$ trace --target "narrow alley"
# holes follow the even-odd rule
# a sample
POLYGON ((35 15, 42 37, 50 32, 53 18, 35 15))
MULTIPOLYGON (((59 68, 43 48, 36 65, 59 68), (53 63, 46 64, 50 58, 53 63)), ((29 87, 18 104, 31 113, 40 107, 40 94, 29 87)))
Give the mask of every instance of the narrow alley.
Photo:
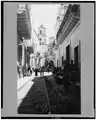
POLYGON ((80 4, 68 4, 62 4, 42 4, 36 5, 38 4, 18 4, 17 7, 18 8, 17 13, 17 52, 18 50, 17 59, 17 106, 19 114, 80 114, 81 112, 81 91, 80 93, 81 87, 80 83, 81 59, 80 51, 81 49, 81 41, 77 37, 80 33, 80 4), (52 18, 50 23, 49 18, 52 18))
POLYGON ((18 1, 19 2, 13 1, 1 1, 2 21, 2 25, 1 54, 1 103, 1 119, 8 119, 12 118, 21 119, 51 119, 89 119, 94 119, 95 113, 95 102, 94 100, 95 96, 94 92, 95 88, 95 51, 95 31, 95 23, 94 19, 95 15, 95 8, 96 6, 94 1, 71 1, 41 1, 22 1, 24 2, 18 1))
POLYGON ((70 93, 65 93, 63 88, 62 85, 60 86, 57 84, 54 78, 54 76, 47 73, 46 72, 44 77, 37 76, 39 77, 37 77, 33 78, 33 81, 32 78, 30 79, 27 78, 27 82, 22 88, 18 90, 18 103, 20 99, 22 99, 21 102, 18 107, 18 113, 23 114, 55 114, 73 113, 75 113, 75 114, 80 112, 79 109, 80 105, 79 107, 78 99, 80 99, 78 94, 80 94, 81 93, 76 93, 78 89, 77 89, 74 87, 70 86, 71 91, 68 92, 70 93), (77 103, 75 102, 74 104, 74 100, 78 102, 77 103), (74 90, 71 89, 75 89, 75 93, 74 90), (71 92, 71 96, 70 94, 71 92))

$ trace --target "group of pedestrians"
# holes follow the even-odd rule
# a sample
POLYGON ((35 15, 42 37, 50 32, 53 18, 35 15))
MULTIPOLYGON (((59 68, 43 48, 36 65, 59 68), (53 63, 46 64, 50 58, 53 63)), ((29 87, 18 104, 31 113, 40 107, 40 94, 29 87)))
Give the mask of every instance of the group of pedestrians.
POLYGON ((36 68, 35 68, 34 72, 35 70, 35 76, 38 76, 38 72, 40 72, 40 76, 44 76, 44 68, 42 67, 38 68, 40 69, 36 68))
POLYGON ((25 66, 21 66, 19 62, 17 60, 17 75, 18 79, 23 78, 25 76, 32 75, 33 71, 34 71, 32 67, 30 65, 26 68, 25 66))
MULTIPOLYGON (((21 66, 19 62, 17 60, 17 71, 18 79, 19 79, 25 76, 28 76, 33 74, 33 72, 35 72, 35 76, 38 76, 38 72, 40 72, 40 76, 43 77, 44 75, 44 67, 36 68, 32 68, 32 66, 28 65, 30 66, 24 67, 26 66, 21 66)), ((49 68, 48 71, 49 73, 49 68)))

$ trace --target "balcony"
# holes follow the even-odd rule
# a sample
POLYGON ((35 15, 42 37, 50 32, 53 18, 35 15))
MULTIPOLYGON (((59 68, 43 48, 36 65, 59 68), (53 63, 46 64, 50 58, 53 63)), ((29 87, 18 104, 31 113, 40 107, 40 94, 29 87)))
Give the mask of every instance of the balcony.
POLYGON ((69 5, 65 15, 63 19, 59 29, 56 36, 57 43, 61 44, 63 42, 73 29, 76 25, 80 19, 80 5, 75 4, 73 5, 69 5), (60 39, 60 35, 61 37, 63 34, 63 41, 60 39))
POLYGON ((17 13, 17 31, 21 39, 23 37, 26 39, 30 39, 31 37, 31 25, 29 11, 27 4, 25 9, 26 10, 20 13, 17 13))

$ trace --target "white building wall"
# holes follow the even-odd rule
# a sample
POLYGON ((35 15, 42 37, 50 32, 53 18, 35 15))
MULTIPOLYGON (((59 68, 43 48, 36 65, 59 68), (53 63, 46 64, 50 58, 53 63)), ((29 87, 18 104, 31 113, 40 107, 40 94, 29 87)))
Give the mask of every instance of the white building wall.
MULTIPOLYGON (((69 38, 67 36, 67 38, 61 46, 62 46, 64 50, 64 54, 66 57, 66 47, 70 42, 71 44, 71 51, 70 49, 71 55, 71 59, 75 60, 74 59, 74 49, 78 44, 79 46, 79 39, 81 43, 81 51, 79 51, 79 54, 81 54, 81 115, 77 115, 79 116, 88 117, 93 117, 94 115, 94 105, 93 101, 94 97, 93 98, 94 88, 94 4, 92 3, 82 3, 80 7, 81 13, 81 18, 80 16, 81 21, 80 25, 72 34, 69 38), (70 41, 67 41, 68 40, 70 41)), ((56 54, 56 59, 59 57, 58 52, 56 54)), ((57 52, 58 50, 59 50, 58 48, 57 52)))
POLYGON ((80 21, 77 26, 73 29, 69 35, 59 47, 57 51, 58 51, 60 52, 56 52, 56 59, 59 59, 59 65, 61 68, 62 64, 62 55, 65 61, 66 58, 66 48, 70 43, 70 59, 73 60, 74 60, 74 49, 78 44, 79 46, 79 42, 80 38, 79 40, 80 36, 80 21))
MULTIPOLYGON (((79 42, 81 42, 80 35, 80 25, 79 25, 71 36, 70 39, 71 37, 70 42, 71 43, 70 50, 70 59, 74 60, 74 48, 77 46, 79 46, 79 42)), ((80 53, 80 52, 79 51, 79 53, 80 53)))

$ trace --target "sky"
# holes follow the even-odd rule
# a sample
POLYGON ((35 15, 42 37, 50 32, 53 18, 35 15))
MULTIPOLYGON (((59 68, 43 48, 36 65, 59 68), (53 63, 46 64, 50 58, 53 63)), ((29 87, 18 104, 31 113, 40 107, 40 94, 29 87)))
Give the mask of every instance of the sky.
POLYGON ((49 4, 45 3, 47 4, 41 3, 43 4, 39 3, 41 4, 31 4, 31 8, 32 22, 35 29, 38 34, 38 28, 42 23, 46 28, 47 30, 46 31, 48 38, 52 36, 56 37, 55 36, 55 31, 54 26, 55 28, 56 20, 60 4, 49 4))

